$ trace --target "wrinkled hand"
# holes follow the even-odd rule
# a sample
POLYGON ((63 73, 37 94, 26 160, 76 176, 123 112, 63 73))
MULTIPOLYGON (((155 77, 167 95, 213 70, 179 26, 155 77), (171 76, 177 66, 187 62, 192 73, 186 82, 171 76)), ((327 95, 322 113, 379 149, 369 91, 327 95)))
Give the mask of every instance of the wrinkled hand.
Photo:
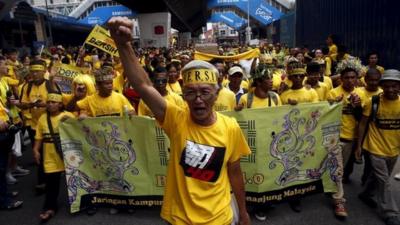
POLYGON ((240 111, 244 108, 244 104, 242 103, 238 104, 237 106, 235 106, 234 110, 236 111, 240 111))
POLYGON ((132 33, 133 33, 132 29, 133 25, 131 20, 126 17, 112 17, 107 24, 108 27, 110 31, 111 36, 114 40, 117 45, 123 45, 129 43, 132 39, 132 33))

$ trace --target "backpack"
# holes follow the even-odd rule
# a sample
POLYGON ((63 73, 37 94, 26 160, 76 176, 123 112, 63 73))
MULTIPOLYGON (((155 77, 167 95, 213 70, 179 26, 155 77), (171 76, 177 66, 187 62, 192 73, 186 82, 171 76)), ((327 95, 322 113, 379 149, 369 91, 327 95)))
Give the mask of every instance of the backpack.
POLYGON ((366 136, 368 132, 369 128, 369 123, 372 122, 376 123, 376 118, 379 107, 380 97, 380 95, 374 95, 373 97, 372 95, 371 108, 371 112, 366 125, 366 129, 362 137, 362 142, 360 143, 363 143, 366 136))
MULTIPOLYGON (((278 101, 277 96, 274 92, 270 91, 268 91, 268 107, 271 107, 272 103, 271 104, 271 99, 273 100, 275 105, 278 105, 278 101)), ((249 92, 247 96, 247 108, 251 108, 252 103, 254 98, 254 94, 253 92, 249 92)))

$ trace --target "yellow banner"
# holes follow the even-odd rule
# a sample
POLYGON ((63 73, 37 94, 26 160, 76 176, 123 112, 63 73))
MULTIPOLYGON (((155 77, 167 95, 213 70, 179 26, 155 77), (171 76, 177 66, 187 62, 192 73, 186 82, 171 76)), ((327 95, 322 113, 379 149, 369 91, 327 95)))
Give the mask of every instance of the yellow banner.
POLYGON ((100 49, 114 56, 119 56, 118 50, 115 44, 115 43, 111 37, 109 31, 105 29, 100 26, 96 25, 91 32, 87 38, 85 42, 85 43, 100 49))
POLYGON ((215 58, 223 59, 224 60, 229 61, 233 61, 245 59, 250 59, 255 58, 259 56, 260 52, 258 48, 257 48, 236 55, 230 56, 224 56, 216 55, 205 53, 200 52, 196 51, 194 55, 194 59, 199 60, 209 61, 215 58))
POLYGON ((66 64, 61 64, 58 69, 57 75, 59 76, 71 78, 72 79, 76 77, 77 75, 82 74, 82 68, 66 64))

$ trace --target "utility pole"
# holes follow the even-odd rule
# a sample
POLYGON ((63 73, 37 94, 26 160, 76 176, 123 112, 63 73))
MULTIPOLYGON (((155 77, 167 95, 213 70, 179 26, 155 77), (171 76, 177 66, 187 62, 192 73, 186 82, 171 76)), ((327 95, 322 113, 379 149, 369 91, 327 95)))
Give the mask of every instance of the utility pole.
POLYGON ((249 15, 249 8, 250 0, 247 0, 247 20, 246 35, 246 44, 250 45, 251 35, 250 19, 248 18, 250 18, 249 15))
POLYGON ((50 35, 48 42, 47 40, 47 45, 49 46, 53 44, 52 27, 51 29, 50 19, 50 15, 49 13, 47 0, 45 0, 46 7, 47 17, 48 28, 49 32, 49 37, 50 35))

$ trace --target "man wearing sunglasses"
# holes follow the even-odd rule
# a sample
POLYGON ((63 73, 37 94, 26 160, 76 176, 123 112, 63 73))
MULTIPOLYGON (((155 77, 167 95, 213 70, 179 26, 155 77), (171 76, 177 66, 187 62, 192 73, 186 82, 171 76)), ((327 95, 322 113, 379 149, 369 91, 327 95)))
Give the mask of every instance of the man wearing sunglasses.
MULTIPOLYGON (((156 67, 153 72, 150 72, 150 78, 152 81, 154 87, 160 94, 160 95, 164 97, 164 99, 180 107, 184 107, 184 103, 182 97, 175 93, 166 89, 168 80, 167 76, 167 72, 166 68, 162 67, 156 67)), ((141 116, 145 116, 154 117, 153 113, 152 112, 142 99, 141 99, 139 103, 138 110, 138 115, 141 116)))
POLYGON ((167 172, 167 179, 161 217, 171 224, 193 224, 228 225, 232 223, 233 214, 231 206, 231 188, 237 200, 238 206, 239 223, 245 225, 250 224, 250 220, 246 210, 243 178, 240 163, 241 156, 250 154, 250 150, 238 125, 235 120, 213 111, 213 106, 217 98, 218 87, 217 83, 218 73, 214 66, 204 61, 196 60, 189 62, 182 70, 183 84, 183 95, 188 107, 179 107, 165 100, 158 91, 154 88, 140 64, 131 45, 132 23, 128 18, 114 17, 108 23, 111 34, 118 48, 124 68, 129 81, 152 111, 155 117, 170 138, 171 144, 171 149, 167 172))

